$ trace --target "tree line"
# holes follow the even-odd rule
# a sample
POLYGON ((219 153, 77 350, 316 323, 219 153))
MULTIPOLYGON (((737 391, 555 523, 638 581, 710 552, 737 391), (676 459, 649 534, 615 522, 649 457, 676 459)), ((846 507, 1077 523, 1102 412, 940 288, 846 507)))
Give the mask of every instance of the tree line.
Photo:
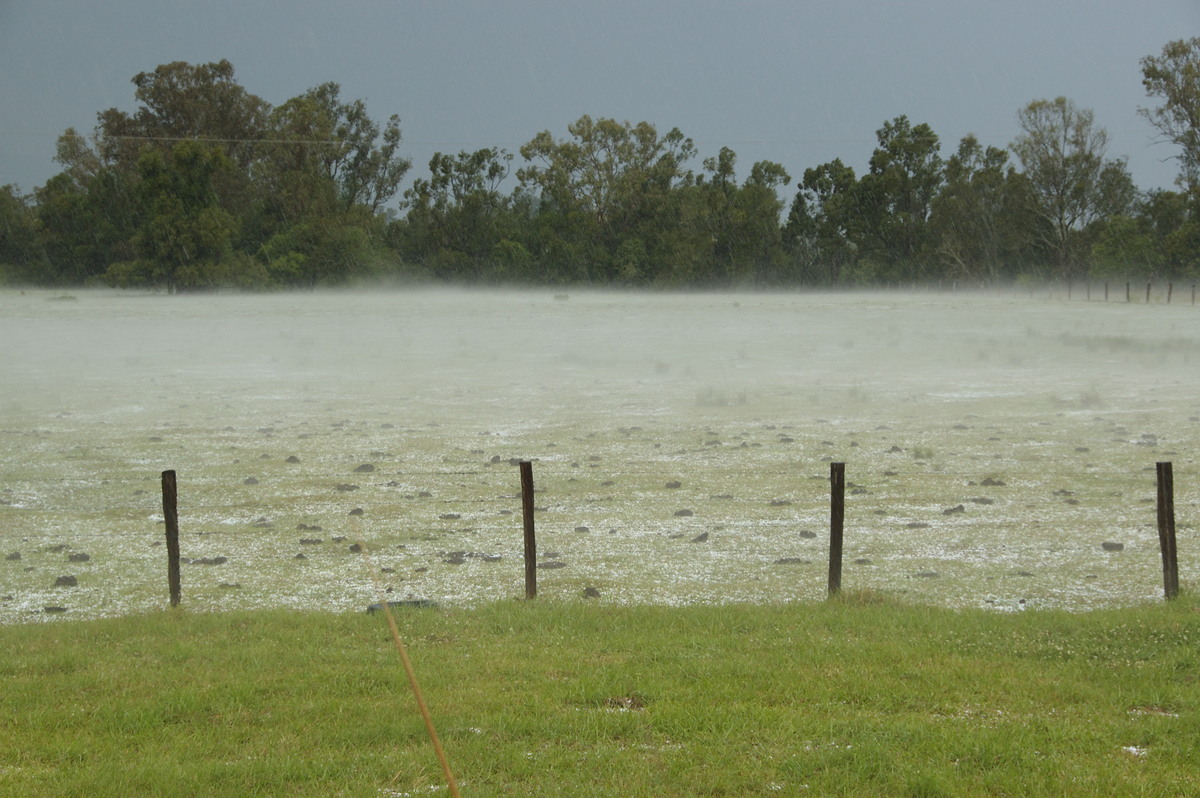
POLYGON ((627 286, 848 286, 947 280, 992 284, 1020 279, 1065 280, 1115 277, 1180 278, 1200 275, 1200 38, 1171 42, 1141 62, 1144 87, 1157 106, 1138 110, 1155 132, 1178 151, 1177 190, 1139 191, 1121 159, 1107 157, 1107 136, 1090 111, 1063 97, 1033 101, 1016 113, 1020 133, 1007 148, 987 146, 968 134, 947 157, 932 127, 901 116, 883 123, 864 173, 837 160, 807 168, 795 183, 782 164, 761 160, 740 175, 736 152, 727 147, 702 161, 692 140, 677 130, 583 115, 560 137, 543 130, 513 154, 497 147, 432 156, 427 174, 401 189, 412 163, 402 155, 399 118, 377 123, 360 100, 345 100, 337 83, 324 83, 275 107, 240 86, 229 61, 197 65, 177 61, 134 76, 136 112, 105 109, 90 137, 68 128, 57 140, 55 160, 62 170, 28 196, 11 185, 0 187, 0 283, 58 286, 102 284, 172 291, 317 287, 373 278, 483 283, 627 286))

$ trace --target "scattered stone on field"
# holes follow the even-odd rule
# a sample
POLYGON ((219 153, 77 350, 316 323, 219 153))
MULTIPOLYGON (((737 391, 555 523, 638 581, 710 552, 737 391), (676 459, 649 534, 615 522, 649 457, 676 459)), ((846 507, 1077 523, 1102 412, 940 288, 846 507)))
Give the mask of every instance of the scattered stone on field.
POLYGON ((581 525, 574 528, 574 531, 578 533, 586 533, 590 532, 590 528, 585 525, 581 525))
MULTIPOLYGON (((438 606, 435 602, 423 599, 407 599, 403 600, 390 600, 386 602, 387 608, 435 608, 438 606)), ((366 610, 369 614, 373 614, 382 611, 385 606, 381 603, 375 603, 368 606, 366 610)))
POLYGON ((76 576, 72 575, 64 575, 57 577, 55 583, 55 587, 74 587, 78 586, 78 580, 76 576))
POLYGON ((237 583, 223 582, 218 586, 224 589, 240 589, 242 584, 237 583))
POLYGON ((450 552, 443 555, 443 562, 447 564, 456 565, 463 565, 466 561, 466 552, 462 551, 450 552))
POLYGON ((925 529, 930 527, 930 524, 923 522, 911 522, 905 525, 907 529, 925 529))
POLYGON ((560 561, 549 561, 536 564, 538 569, 549 570, 559 569, 567 567, 567 563, 560 561))
POLYGON ((348 548, 349 551, 353 553, 358 553, 362 552, 363 548, 360 543, 352 543, 348 548))
POLYGON ((936 578, 940 575, 935 571, 923 571, 915 574, 914 573, 914 577, 919 578, 936 578))
POLYGON ((851 495, 863 495, 869 493, 868 489, 861 487, 855 487, 850 490, 851 495))
POLYGON ((348 512, 348 516, 363 516, 364 512, 363 508, 357 507, 348 512))
POLYGON ((813 539, 817 537, 816 533, 810 530, 805 529, 799 531, 799 537, 806 539, 813 539))
POLYGON ((300 463, 300 459, 295 455, 289 455, 285 460, 286 463, 296 464, 300 463))
POLYGON ((1073 496, 1074 492, 1070 490, 1064 489, 1058 489, 1053 492, 1053 495, 1058 496, 1073 496))
POLYGON ((1006 484, 1004 481, 997 478, 987 477, 979 483, 981 486, 988 487, 1005 486, 1006 484))
POLYGON ((1101 544, 1103 550, 1113 552, 1121 551, 1125 548, 1123 543, 1110 541, 1105 541, 1101 544))
POLYGON ((293 559, 298 560, 307 560, 307 556, 305 554, 301 553, 297 553, 294 557, 293 559))
POLYGON ((297 531, 322 531, 322 528, 318 525, 310 525, 303 523, 299 523, 296 528, 297 531))
POLYGON ((48 613, 63 613, 67 611, 67 608, 65 607, 53 605, 48 605, 43 608, 43 612, 48 613))
POLYGON ((1075 448, 1074 451, 1077 453, 1086 453, 1090 452, 1089 447, 1080 446, 1075 448))
POLYGON ((681 481, 669 481, 663 486, 667 489, 676 489, 681 488, 681 481))
POLYGON ((22 555, 20 551, 14 551, 6 555, 5 559, 8 561, 19 561, 22 559, 22 555))
POLYGON ((189 561, 189 564, 198 565, 220 565, 228 562, 228 558, 224 556, 217 556, 210 558, 196 558, 189 561))
POLYGON ((1088 574, 1084 576, 1085 581, 1086 580, 1095 580, 1099 578, 1098 575, 1094 574, 1088 574))
POLYGON ((57 544, 46 548, 44 551, 50 553, 60 553, 67 548, 66 544, 57 544))
POLYGON ((346 540, 346 536, 335 536, 331 538, 332 542, 336 543, 340 543, 346 540))
POLYGON ((89 554, 81 552, 77 552, 69 555, 68 560, 74 563, 88 562, 91 558, 89 554))
POLYGON ((868 565, 872 564, 872 560, 869 558, 856 558, 853 562, 858 565, 868 565))
POLYGON ((439 515, 439 520, 458 520, 462 518, 461 514, 457 513, 444 513, 439 515))
POLYGON ((269 521, 266 517, 260 517, 254 523, 253 521, 252 527, 257 528, 273 528, 273 523, 269 521))
POLYGON ((789 500, 783 499, 776 499, 769 502, 769 506, 774 507, 790 506, 793 503, 789 500))
POLYGON ((686 508, 675 511, 674 516, 677 517, 689 517, 694 516, 694 512, 691 510, 686 508))
POLYGON ((975 497, 968 500, 974 503, 980 505, 990 505, 994 504, 994 500, 990 498, 984 497, 975 497))
POLYGON ((582 594, 584 598, 599 598, 601 595, 600 591, 594 587, 585 587, 582 594))
POLYGON ((428 491, 420 491, 416 494, 418 498, 432 498, 432 493, 428 491))
POLYGON ((892 445, 887 451, 887 453, 902 453, 904 450, 897 445, 892 445))
POLYGON ((370 473, 375 471, 376 469, 375 465, 368 463, 363 463, 355 468, 354 471, 356 473, 370 473))
POLYGON ((690 542, 695 543, 701 543, 706 542, 709 538, 709 532, 704 532, 692 538, 690 542))
POLYGON ((1016 573, 1017 576, 1026 577, 1030 577, 1034 576, 1033 572, 1025 570, 1021 570, 1016 573))
POLYGON ((0 601, 12 601, 14 597, 10 594, 6 594, 2 596, 0 596, 0 601))
POLYGON ((773 561, 773 564, 778 565, 798 565, 811 564, 810 560, 797 557, 782 557, 784 558, 779 558, 773 561))
POLYGON ((962 503, 953 507, 947 508, 943 511, 943 515, 950 515, 957 514, 965 512, 965 507, 962 503))
POLYGON ((354 491, 359 489, 359 486, 355 484, 344 483, 336 484, 336 490, 344 492, 354 491))

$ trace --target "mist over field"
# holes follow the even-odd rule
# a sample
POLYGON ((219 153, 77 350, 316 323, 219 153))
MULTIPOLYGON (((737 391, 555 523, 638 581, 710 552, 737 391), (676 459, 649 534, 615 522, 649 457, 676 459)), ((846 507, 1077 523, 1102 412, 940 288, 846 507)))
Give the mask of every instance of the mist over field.
POLYGON ((212 609, 279 605, 352 611, 378 599, 369 571, 379 568, 390 595, 464 606, 523 594, 518 459, 534 460, 540 562, 540 594, 574 598, 590 587, 601 601, 661 603, 817 600, 825 595, 830 461, 847 463, 845 587, 902 593, 915 600, 957 606, 1085 608, 1157 600, 1162 590, 1154 505, 1154 462, 1174 462, 1182 583, 1195 577, 1196 447, 1200 428, 1200 310, 1184 301, 1142 303, 1023 294, 893 293, 678 294, 416 290, 406 291, 183 296, 88 292, 0 292, 0 602, 0 623, 117 614, 166 606, 159 474, 169 468, 179 474, 184 604, 212 609), (360 539, 371 553, 370 565, 348 548, 360 539))

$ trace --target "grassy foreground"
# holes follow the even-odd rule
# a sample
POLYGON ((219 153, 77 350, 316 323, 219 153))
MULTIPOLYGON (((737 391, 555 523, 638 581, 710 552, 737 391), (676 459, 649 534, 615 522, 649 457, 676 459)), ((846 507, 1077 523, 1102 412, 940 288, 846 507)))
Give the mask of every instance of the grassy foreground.
MULTIPOLYGON (((820 604, 670 608, 609 606, 585 602, 506 602, 474 610, 409 609, 397 617, 463 795, 626 796, 798 794, 909 795, 1176 795, 1200 793, 1200 603, 1188 596, 1172 604, 1078 614, 1033 611, 1008 615, 897 605, 865 594, 820 604)), ((447 794, 382 615, 269 612, 200 615, 184 611, 117 619, 0 627, 0 795, 229 795, 350 796, 447 794)))

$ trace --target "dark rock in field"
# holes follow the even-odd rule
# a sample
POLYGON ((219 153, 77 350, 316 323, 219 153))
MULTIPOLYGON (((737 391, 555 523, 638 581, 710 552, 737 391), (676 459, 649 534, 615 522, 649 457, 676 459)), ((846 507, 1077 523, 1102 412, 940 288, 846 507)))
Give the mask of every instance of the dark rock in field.
POLYGON ((249 477, 242 481, 244 485, 251 486, 258 485, 259 481, 254 477, 249 477))
POLYGON ((51 553, 60 553, 68 547, 64 544, 56 544, 45 549, 46 552, 51 553))
POLYGON ((252 527, 257 528, 265 529, 273 527, 273 523, 264 517, 261 517, 252 524, 252 527))
POLYGON ((447 564, 456 565, 461 565, 465 563, 467 552, 447 552, 443 557, 443 562, 447 564))
POLYGON ((1115 552, 1124 550, 1124 545, 1123 543, 1108 541, 1104 541, 1102 544, 1102 550, 1115 552))
POLYGON ((695 543, 701 543, 706 542, 709 538, 709 532, 704 532, 692 538, 690 542, 695 543))
POLYGON ((300 463, 300 459, 294 455, 289 455, 285 460, 286 463, 296 464, 300 463))
POLYGON ((816 533, 810 530, 799 530, 799 537, 806 539, 813 539, 817 537, 816 533))
POLYGON ((363 463, 355 468, 354 471, 356 473, 369 473, 373 472, 377 469, 373 464, 367 463, 363 463))
POLYGON ((668 481, 664 486, 665 488, 670 489, 676 489, 681 488, 681 481, 668 481))
POLYGON ((301 538, 299 542, 304 545, 310 545, 321 544, 323 541, 319 538, 301 538))
POLYGON ((360 543, 354 543, 349 546, 348 550, 353 553, 358 553, 362 552, 363 548, 360 543))
POLYGON ((732 494, 714 494, 709 497, 715 500, 731 500, 734 498, 732 494))
POLYGON ((855 487, 850 491, 851 495, 863 495, 869 493, 868 489, 861 487, 855 487))
POLYGON ((301 553, 297 553, 294 557, 293 559, 298 560, 307 560, 307 556, 305 554, 301 553))
POLYGON ((344 492, 354 491, 359 489, 359 485, 344 483, 336 485, 336 490, 344 492))
POLYGON ((574 531, 578 533, 586 533, 590 532, 590 528, 585 525, 581 525, 574 528, 574 531))
POLYGON ((674 534, 668 535, 668 539, 673 540, 680 539, 685 536, 681 533, 674 534))
POLYGON ((67 611, 67 608, 61 606, 50 605, 43 607, 43 612, 48 613, 63 613, 67 611))
MULTIPOLYGON (((385 602, 388 608, 435 608, 438 606, 435 602, 423 599, 409 599, 405 600, 393 600, 385 602)), ((372 614, 382 611, 384 607, 383 603, 374 603, 367 607, 366 612, 372 614)))
POLYGON ((438 516, 440 520, 458 520, 462 518, 461 514, 455 513, 444 513, 438 516))
POLYGON ((611 487, 616 483, 612 480, 606 480, 600 483, 601 487, 611 487))
POLYGON ((778 507, 789 506, 793 503, 789 500, 783 499, 777 499, 769 502, 769 506, 774 507, 778 507))
POLYGON ((235 583, 223 582, 218 586, 224 589, 240 589, 241 587, 240 583, 235 583))
POLYGON ((348 512, 348 516, 363 516, 364 512, 363 508, 359 507, 360 508, 355 508, 348 512))
POLYGON ((965 507, 962 503, 953 507, 948 508, 943 510, 943 514, 948 516, 951 515, 965 512, 965 507))
POLYGON ((197 565, 220 565, 228 562, 228 558, 224 556, 216 556, 218 557, 206 558, 198 558, 190 560, 190 564, 197 565))
POLYGON ((384 574, 395 574, 395 569, 390 567, 381 567, 380 572, 384 574))
POLYGON ((902 453, 904 450, 900 447, 896 445, 892 445, 887 451, 887 453, 902 453))
POLYGON ((432 493, 428 491, 420 491, 416 494, 418 498, 432 498, 432 493))
POLYGON ((321 527, 317 525, 310 525, 303 523, 299 523, 296 528, 297 531, 322 531, 321 527))
POLYGON ((331 538, 332 542, 336 543, 340 543, 346 540, 346 536, 335 536, 331 538))
POLYGON ((1082 447, 1077 447, 1073 450, 1077 453, 1087 453, 1091 451, 1088 447, 1084 447, 1080 446, 1082 447))
POLYGON ((1054 490, 1053 495, 1058 496, 1073 496, 1075 492, 1065 489, 1054 490))
POLYGON ((582 594, 584 598, 599 598, 601 595, 600 591, 596 588, 592 587, 588 587, 584 589, 582 594))
POLYGON ((73 575, 64 575, 58 577, 55 582, 55 587, 74 587, 78 586, 78 579, 73 575))
POLYGON ((936 578, 940 575, 935 571, 922 571, 924 572, 919 572, 914 575, 917 578, 936 578))
POLYGON ((560 561, 549 561, 547 562, 538 563, 536 567, 543 570, 550 570, 559 569, 567 567, 567 563, 560 561))
POLYGON ((1086 580, 1095 580, 1099 578, 1098 575, 1094 574, 1088 574, 1084 576, 1085 581, 1086 580))
POLYGON ((923 522, 913 522, 906 524, 906 529, 925 529, 930 527, 930 524, 923 522))
POLYGON ((996 478, 988 477, 981 481, 980 485, 985 487, 1006 486, 1005 482, 996 478))
POLYGON ((994 500, 986 497, 975 497, 968 500, 974 503, 980 505, 990 505, 994 504, 994 500))
POLYGON ((14 597, 10 594, 6 594, 2 596, 0 596, 0 601, 12 601, 14 597))
POLYGON ((773 564, 778 565, 800 565, 811 564, 810 560, 797 557, 785 557, 774 560, 773 564))
POLYGON ((69 562, 77 563, 88 562, 91 558, 89 554, 80 552, 70 554, 68 558, 69 562))
POLYGON ((677 517, 689 517, 694 516, 694 512, 689 509, 682 509, 675 511, 674 516, 677 517))
POLYGON ((861 565, 868 565, 872 564, 872 560, 868 558, 858 558, 854 560, 854 564, 861 565))
POLYGON ((14 551, 5 556, 6 561, 19 561, 22 559, 22 555, 20 551, 14 551))

